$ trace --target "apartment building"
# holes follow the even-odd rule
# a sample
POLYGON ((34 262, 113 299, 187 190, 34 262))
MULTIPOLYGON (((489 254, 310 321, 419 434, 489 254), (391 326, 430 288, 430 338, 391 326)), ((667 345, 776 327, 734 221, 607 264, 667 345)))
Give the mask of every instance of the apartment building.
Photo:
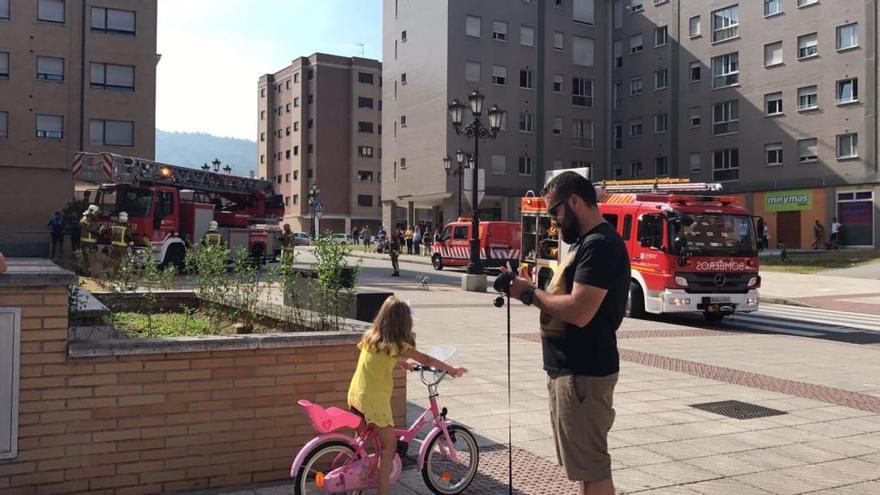
POLYGON ((436 5, 410 0, 384 1, 385 122, 384 194, 387 218, 448 220, 457 203, 457 178, 445 175, 441 160, 460 147, 469 151, 473 144, 453 132, 445 109, 449 101, 476 88, 487 95, 486 105, 497 104, 508 112, 509 126, 493 141, 481 143, 480 168, 485 169, 486 197, 481 204, 483 218, 517 219, 516 199, 529 189, 538 190, 546 169, 590 166, 594 179, 622 179, 672 176, 724 183, 724 190, 741 196, 745 204, 768 221, 771 244, 782 242, 788 247, 809 247, 816 219, 829 231, 832 217, 840 218, 846 245, 880 246, 877 206, 877 3, 822 0, 512 0, 501 2, 450 2, 436 5))
POLYGON ((611 61, 611 160, 604 176, 611 178, 674 176, 724 183, 725 191, 739 193, 751 210, 768 221, 772 246, 781 241, 788 247, 811 247, 813 225, 817 220, 829 231, 832 217, 841 219, 845 244, 871 246, 878 245, 875 196, 877 188, 877 122, 876 3, 821 0, 766 0, 756 1, 612 0, 611 61))
POLYGON ((283 223, 289 223, 294 231, 311 232, 316 225, 319 232, 347 233, 367 225, 375 233, 380 223, 381 144, 382 126, 382 64, 375 60, 316 53, 309 56, 294 59, 290 65, 275 73, 261 76, 258 86, 258 176, 275 182, 277 191, 284 196, 285 212, 283 223), (316 212, 309 202, 309 194, 315 184, 319 188, 317 199, 323 206, 323 212, 316 212))
POLYGON ((385 224, 420 223, 441 224, 455 218, 461 200, 463 215, 470 215, 469 193, 459 198, 459 178, 446 174, 442 159, 447 156, 454 161, 457 148, 472 152, 474 143, 455 133, 447 113, 447 105, 454 97, 466 103, 468 94, 475 89, 486 95, 484 109, 496 104, 506 113, 496 139, 481 141, 478 167, 485 170, 485 196, 479 207, 482 219, 518 219, 520 197, 528 190, 540 190, 546 169, 592 166, 602 161, 606 146, 598 128, 605 114, 601 97, 606 91, 603 62, 608 39, 605 3, 581 0, 478 2, 427 2, 412 0, 385 0, 383 5, 384 123, 382 172, 383 220, 385 224))
POLYGON ((71 174, 71 161, 76 151, 104 151, 153 158, 155 153, 155 103, 157 6, 153 0, 40 0, 26 1, 0 0, 0 181, 3 191, 0 198, 0 249, 7 255, 44 256, 48 253, 47 223, 54 211, 60 210, 73 199, 74 186, 71 174))

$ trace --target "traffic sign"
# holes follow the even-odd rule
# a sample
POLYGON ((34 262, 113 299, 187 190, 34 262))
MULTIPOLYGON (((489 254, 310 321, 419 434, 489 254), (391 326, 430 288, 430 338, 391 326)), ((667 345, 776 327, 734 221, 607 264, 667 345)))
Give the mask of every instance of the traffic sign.
MULTIPOLYGON (((470 204, 472 201, 472 194, 473 186, 472 188, 473 176, 472 171, 469 170, 465 172, 463 188, 462 194, 470 204)), ((479 187, 477 192, 478 196, 478 204, 481 203, 485 193, 485 170, 481 168, 478 171, 478 181, 479 187)))
POLYGON ((314 209, 316 216, 320 218, 322 215, 324 211, 324 205, 322 201, 318 200, 317 200, 314 205, 314 209))

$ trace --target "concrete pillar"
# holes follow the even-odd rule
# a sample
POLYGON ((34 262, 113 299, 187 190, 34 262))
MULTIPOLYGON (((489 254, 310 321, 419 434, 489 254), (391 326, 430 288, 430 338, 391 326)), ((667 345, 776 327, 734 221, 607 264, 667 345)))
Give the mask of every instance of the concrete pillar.
POLYGON ((350 214, 345 217, 345 222, 344 233, 351 233, 352 231, 351 218, 350 214))
POLYGON ((416 225, 415 206, 413 202, 407 202, 407 226, 412 226, 416 225))

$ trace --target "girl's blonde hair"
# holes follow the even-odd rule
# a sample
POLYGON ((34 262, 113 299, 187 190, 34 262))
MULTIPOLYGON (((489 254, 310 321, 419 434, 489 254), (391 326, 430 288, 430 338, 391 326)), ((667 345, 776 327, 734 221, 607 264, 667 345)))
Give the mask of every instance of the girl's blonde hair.
POLYGON ((394 352, 399 352, 404 343, 414 348, 415 340, 412 330, 413 324, 411 311, 408 305, 394 296, 390 296, 384 302, 377 314, 370 329, 365 332, 360 343, 365 347, 371 349, 375 352, 383 352, 390 355, 394 352))

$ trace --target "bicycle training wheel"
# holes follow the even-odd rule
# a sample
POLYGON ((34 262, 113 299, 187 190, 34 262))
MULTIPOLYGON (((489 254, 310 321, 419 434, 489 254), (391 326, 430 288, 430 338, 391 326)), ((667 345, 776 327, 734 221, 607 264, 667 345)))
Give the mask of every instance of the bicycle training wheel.
POLYGON ((476 474, 479 462, 479 452, 477 442, 473 434, 463 426, 453 425, 449 427, 449 433, 456 456, 454 461, 448 454, 448 444, 444 435, 440 433, 434 437, 428 447, 422 471, 422 475, 425 483, 432 492, 439 495, 455 495, 461 493, 469 486, 476 474))
MULTIPOLYGON (((356 455, 354 450, 347 442, 336 440, 320 443, 307 455, 295 478, 294 495, 312 495, 325 493, 318 485, 327 473, 351 460, 356 455)), ((360 491, 345 492, 350 495, 360 495, 360 491)))

